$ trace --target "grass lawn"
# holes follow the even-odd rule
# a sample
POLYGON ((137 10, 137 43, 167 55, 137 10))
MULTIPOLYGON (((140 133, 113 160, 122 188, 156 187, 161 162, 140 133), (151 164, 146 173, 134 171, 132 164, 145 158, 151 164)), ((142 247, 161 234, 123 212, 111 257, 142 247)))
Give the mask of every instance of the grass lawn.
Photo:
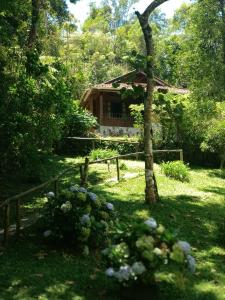
MULTIPOLYGON (((187 284, 186 288, 178 290, 167 286, 161 286, 161 300, 173 299, 192 300, 225 300, 225 181, 217 170, 196 168, 191 170, 191 178, 190 183, 183 183, 167 178, 160 172, 160 168, 156 165, 156 172, 161 202, 151 208, 144 203, 144 187, 143 162, 124 161, 128 170, 121 170, 121 176, 130 173, 130 178, 117 183, 115 179, 104 184, 105 180, 116 177, 115 165, 110 165, 110 174, 105 164, 91 166, 89 179, 90 189, 113 203, 119 214, 122 221, 130 221, 134 218, 145 218, 150 215, 154 216, 157 221, 168 227, 177 231, 180 239, 189 241, 192 245, 198 265, 196 273, 187 284), (132 178, 134 172, 136 177, 132 178)), ((36 299, 58 299, 89 300, 107 299, 112 300, 121 299, 118 287, 109 281, 102 273, 99 253, 93 253, 87 258, 77 255, 72 250, 54 249, 45 244, 42 237, 38 235, 30 227, 18 242, 12 239, 7 251, 0 251, 0 300, 15 299, 21 300, 36 299)), ((70 182, 79 182, 78 172, 74 172, 64 179, 62 185, 70 182)), ((74 163, 73 159, 62 159, 64 164, 74 163)), ((32 202, 41 205, 41 196, 32 202)))

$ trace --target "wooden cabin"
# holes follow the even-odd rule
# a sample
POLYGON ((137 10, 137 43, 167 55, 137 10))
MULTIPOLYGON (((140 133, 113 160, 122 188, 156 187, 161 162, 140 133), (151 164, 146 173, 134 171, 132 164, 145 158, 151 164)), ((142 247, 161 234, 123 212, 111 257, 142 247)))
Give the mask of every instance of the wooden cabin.
MULTIPOLYGON (((94 86, 85 92, 81 100, 81 105, 92 113, 97 118, 99 125, 99 133, 105 136, 115 135, 113 136, 125 135, 129 136, 137 134, 139 130, 134 127, 134 123, 130 113, 129 105, 134 104, 139 104, 144 100, 138 99, 128 99, 124 100, 122 99, 120 90, 123 88, 131 89, 133 85, 140 85, 146 88, 146 74, 143 72, 135 70, 121 76, 100 84, 94 86), (119 86, 115 88, 114 84, 119 84, 119 86)), ((170 92, 176 94, 184 94, 188 92, 187 90, 173 87, 160 79, 156 77, 154 78, 155 90, 164 93, 170 92)))

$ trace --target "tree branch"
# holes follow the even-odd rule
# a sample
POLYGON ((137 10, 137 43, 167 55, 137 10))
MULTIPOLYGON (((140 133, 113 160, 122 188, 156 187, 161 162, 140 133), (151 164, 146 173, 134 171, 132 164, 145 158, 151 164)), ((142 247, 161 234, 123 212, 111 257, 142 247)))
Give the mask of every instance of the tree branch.
POLYGON ((141 18, 146 18, 148 19, 151 13, 158 7, 162 4, 168 1, 169 0, 154 0, 145 10, 142 15, 140 14, 137 10, 135 13, 137 16, 141 16, 140 15, 143 17, 141 18))

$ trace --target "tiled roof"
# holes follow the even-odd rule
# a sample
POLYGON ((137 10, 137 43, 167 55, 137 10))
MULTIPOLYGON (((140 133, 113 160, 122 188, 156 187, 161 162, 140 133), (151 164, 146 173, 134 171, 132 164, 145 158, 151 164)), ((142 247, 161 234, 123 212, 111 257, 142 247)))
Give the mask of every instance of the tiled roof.
MULTIPOLYGON (((113 87, 112 84, 108 84, 104 83, 103 84, 99 84, 92 87, 93 90, 110 91, 118 91, 122 89, 123 88, 131 89, 132 87, 132 85, 139 86, 146 88, 146 84, 140 83, 130 85, 132 84, 130 84, 120 83, 118 87, 113 87)), ((163 90, 176 94, 188 94, 189 92, 189 90, 181 88, 171 87, 158 86, 154 86, 154 89, 157 90, 163 90)))

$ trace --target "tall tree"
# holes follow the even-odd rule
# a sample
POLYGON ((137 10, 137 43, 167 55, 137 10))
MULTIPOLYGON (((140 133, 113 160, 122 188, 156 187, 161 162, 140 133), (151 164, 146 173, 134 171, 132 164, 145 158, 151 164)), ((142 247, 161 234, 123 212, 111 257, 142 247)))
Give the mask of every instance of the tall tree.
POLYGON ((153 40, 152 29, 149 23, 149 18, 155 9, 168 0, 154 0, 145 10, 143 14, 140 14, 137 10, 136 12, 144 37, 146 49, 146 63, 147 85, 147 96, 144 102, 144 140, 145 162, 145 182, 146 186, 145 191, 145 201, 148 203, 155 203, 158 199, 158 195, 155 177, 154 178, 153 161, 153 141, 152 118, 153 92, 154 92, 153 68, 154 54, 153 40))

